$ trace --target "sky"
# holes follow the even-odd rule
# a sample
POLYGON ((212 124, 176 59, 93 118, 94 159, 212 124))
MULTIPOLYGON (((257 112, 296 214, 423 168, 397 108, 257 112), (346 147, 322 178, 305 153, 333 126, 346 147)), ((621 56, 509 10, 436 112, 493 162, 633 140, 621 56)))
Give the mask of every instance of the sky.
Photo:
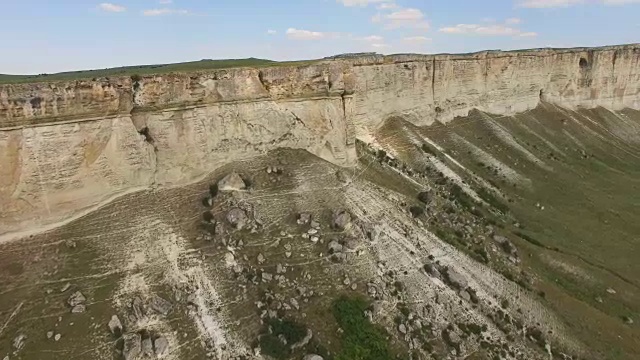
POLYGON ((0 23, 4 28, 0 57, 0 74, 34 74, 131 65, 168 63, 209 59, 258 57, 276 60, 293 60, 317 58, 349 52, 407 53, 461 53, 485 50, 553 47, 597 46, 640 42, 640 0, 110 0, 106 2, 87 0, 0 0, 0 23))

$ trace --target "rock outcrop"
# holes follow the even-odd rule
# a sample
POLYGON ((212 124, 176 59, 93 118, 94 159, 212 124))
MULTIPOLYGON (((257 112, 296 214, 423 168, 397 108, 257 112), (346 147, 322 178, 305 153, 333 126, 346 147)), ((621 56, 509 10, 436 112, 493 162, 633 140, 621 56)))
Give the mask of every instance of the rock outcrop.
POLYGON ((118 194, 152 186, 172 186, 191 182, 223 164, 256 155, 278 147, 301 148, 336 164, 348 166, 355 162, 355 138, 369 140, 373 131, 387 119, 400 117, 419 125, 428 125, 435 121, 446 122, 475 108, 493 113, 510 114, 534 108, 541 100, 568 108, 601 106, 611 109, 631 108, 640 109, 640 44, 597 48, 557 49, 505 52, 494 51, 463 55, 422 55, 368 56, 320 61, 310 65, 274 67, 259 69, 244 68, 182 74, 147 76, 135 81, 128 77, 44 83, 0 85, 0 235, 39 227, 66 219, 118 194))

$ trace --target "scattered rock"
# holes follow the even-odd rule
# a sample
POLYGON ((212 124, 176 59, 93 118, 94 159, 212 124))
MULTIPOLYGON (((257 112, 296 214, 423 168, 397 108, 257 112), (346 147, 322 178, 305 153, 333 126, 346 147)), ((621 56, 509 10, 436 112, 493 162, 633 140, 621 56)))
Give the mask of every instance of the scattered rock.
POLYGON ((313 336, 311 329, 307 329, 307 332, 305 336, 302 340, 297 343, 293 344, 291 347, 292 350, 305 347, 311 340, 313 336))
POLYGON ((67 302, 72 307, 82 304, 86 302, 86 297, 79 291, 77 291, 71 295, 67 302))
POLYGON ((398 327, 398 331, 403 334, 406 334, 407 333, 407 329, 405 325, 405 324, 400 323, 398 327))
POLYGON ((60 292, 66 292, 71 286, 71 284, 70 283, 66 283, 61 289, 60 292))
POLYGON ((224 177, 217 183, 219 191, 237 191, 246 189, 246 183, 238 173, 232 172, 224 177))
POLYGON ((141 351, 143 356, 148 357, 152 357, 154 353, 152 339, 148 337, 141 340, 141 351))
POLYGON ((61 334, 59 333, 55 335, 54 338, 54 339, 56 342, 60 340, 61 338, 61 334))
POLYGON ((143 300, 139 297, 135 297, 132 301, 131 308, 133 312, 135 318, 139 320, 143 318, 145 314, 144 309, 143 300))
POLYGON ((606 291, 607 293, 612 294, 616 294, 616 291, 615 290, 611 288, 607 288, 606 291))
POLYGON ((263 264, 265 262, 265 258, 263 254, 261 253, 259 253, 257 257, 257 260, 259 264, 263 264))
POLYGON ((273 279, 273 275, 269 273, 265 272, 263 272, 261 276, 262 277, 262 281, 265 282, 271 281, 273 279))
POLYGON ((172 305, 169 301, 162 298, 157 295, 154 294, 151 298, 149 305, 155 311, 164 316, 167 316, 171 310, 172 309, 172 305))
POLYGON ((468 283, 464 276, 463 276, 451 268, 447 268, 446 271, 446 278, 449 283, 454 287, 459 289, 463 289, 467 288, 468 284, 468 283))
POLYGON ((124 343, 123 356, 125 360, 133 360, 139 358, 142 352, 141 337, 139 334, 128 334, 124 336, 124 343))
POLYGON ((465 290, 461 290, 459 293, 460 297, 467 301, 471 301, 471 295, 465 290))
POLYGON ((624 315, 623 320, 626 324, 631 325, 634 323, 633 319, 627 316, 625 316, 624 315))
POLYGON ((27 339, 27 336, 23 334, 20 334, 14 338, 12 344, 14 349, 17 351, 21 350, 23 348, 25 344, 25 340, 27 339))
POLYGON ((230 225, 239 230, 244 228, 248 222, 248 218, 246 214, 242 209, 238 208, 232 208, 227 214, 226 218, 230 225))
POLYGON ((53 337, 54 333, 53 331, 48 331, 46 335, 47 339, 51 339, 53 337))
POLYGON ((456 345, 460 343, 461 339, 459 335, 454 331, 449 329, 448 329, 444 331, 444 338, 447 343, 451 345, 456 345))
POLYGON ((333 228, 340 230, 344 230, 350 225, 351 221, 351 216, 349 213, 344 210, 338 210, 333 213, 333 217, 332 224, 333 228))
POLYGON ((324 360, 323 357, 320 356, 315 354, 308 354, 303 357, 303 360, 324 360))
POLYGON ((328 244, 329 254, 334 254, 342 252, 343 248, 343 246, 335 240, 333 240, 328 244))
POLYGON ((117 315, 113 315, 108 323, 108 325, 110 332, 118 337, 122 334, 122 324, 118 316, 117 315))
POLYGON ((277 264, 276 269, 276 273, 278 274, 282 274, 286 273, 286 267, 285 267, 281 264, 277 264))
POLYGON ((373 224, 363 224, 361 227, 363 232, 369 240, 373 242, 377 241, 379 234, 378 230, 377 230, 373 224))
POLYGON ((298 213, 297 223, 300 225, 304 225, 310 223, 312 216, 310 213, 300 213, 299 215, 298 213))
POLYGON ((83 313, 86 311, 86 307, 84 304, 80 304, 75 306, 71 309, 71 313, 83 313))
POLYGON ((165 337, 161 336, 154 340, 154 347, 155 353, 158 358, 161 358, 167 355, 169 351, 169 345, 168 341, 165 337))

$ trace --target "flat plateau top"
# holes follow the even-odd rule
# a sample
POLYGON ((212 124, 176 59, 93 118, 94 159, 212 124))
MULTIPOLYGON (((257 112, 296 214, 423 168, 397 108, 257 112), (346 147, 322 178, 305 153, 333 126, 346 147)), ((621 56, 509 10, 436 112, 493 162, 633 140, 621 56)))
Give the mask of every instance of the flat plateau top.
POLYGON ((506 56, 542 56, 554 54, 593 51, 599 51, 631 49, 640 50, 640 44, 626 44, 599 47, 553 48, 542 48, 505 51, 499 50, 489 50, 472 53, 458 54, 400 54, 384 55, 372 53, 358 54, 354 56, 337 56, 320 59, 281 62, 265 59, 252 58, 240 59, 225 59, 217 60, 205 59, 197 61, 170 64, 140 65, 91 70, 83 70, 50 74, 28 75, 12 75, 0 74, 0 84, 49 82, 128 76, 147 76, 157 74, 179 73, 238 68, 257 68, 281 66, 302 66, 331 61, 344 61, 362 65, 378 63, 426 60, 448 60, 470 58, 497 57, 506 56))

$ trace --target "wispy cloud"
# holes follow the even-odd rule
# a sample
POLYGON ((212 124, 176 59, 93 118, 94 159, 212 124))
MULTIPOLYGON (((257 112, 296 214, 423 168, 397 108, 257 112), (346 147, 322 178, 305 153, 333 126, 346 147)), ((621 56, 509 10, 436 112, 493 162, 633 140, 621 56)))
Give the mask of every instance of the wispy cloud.
POLYGON ((518 7, 529 8, 565 8, 576 5, 587 4, 587 3, 600 4, 611 6, 625 5, 630 4, 640 4, 640 0, 518 0, 516 4, 518 7))
POLYGON ((438 31, 444 33, 451 34, 472 35, 495 36, 508 36, 531 37, 537 36, 537 33, 533 32, 525 32, 518 28, 509 25, 514 25, 520 22, 520 19, 517 20, 508 18, 505 24, 493 24, 489 25, 471 24, 458 24, 454 26, 440 28, 438 31))
POLYGON ((405 42, 414 43, 424 43, 432 41, 432 39, 427 37, 421 36, 412 36, 408 37, 404 37, 402 40, 405 42))
POLYGON ((372 22, 377 23, 383 23, 385 28, 389 29, 402 28, 413 28, 425 30, 429 29, 429 24, 425 19, 425 15, 421 10, 413 8, 405 8, 386 14, 377 14, 372 18, 372 22))
POLYGON ((126 7, 118 5, 111 3, 100 3, 98 7, 102 10, 108 12, 122 12, 126 11, 126 7))
POLYGON ((516 25, 522 23, 522 20, 519 18, 509 18, 505 20, 505 23, 511 25, 516 25))
POLYGON ((269 35, 273 35, 277 34, 277 31, 275 30, 269 29, 268 31, 267 29, 267 34, 269 35))
POLYGON ((376 35, 373 35, 369 36, 361 38, 359 39, 361 40, 369 42, 375 42, 379 43, 384 41, 384 38, 380 36, 376 35))
POLYGON ((359 6, 363 7, 368 6, 373 4, 388 3, 393 3, 393 0, 337 0, 337 2, 343 4, 343 5, 348 7, 359 6))
POLYGON ((330 32, 324 32, 312 31, 300 29, 292 28, 287 28, 286 34, 289 39, 298 40, 317 40, 329 38, 334 38, 339 36, 339 34, 330 32))
POLYGON ((387 2, 389 3, 383 3, 377 6, 376 8, 379 10, 387 10, 394 9, 398 8, 398 5, 396 3, 392 2, 387 2))
POLYGON ((158 9, 151 9, 145 10, 142 12, 144 16, 158 16, 176 14, 184 15, 189 14, 188 10, 175 9, 165 8, 162 8, 158 9))
POLYGON ((159 4, 161 4, 165 5, 173 3, 173 1, 171 0, 159 0, 159 4))

